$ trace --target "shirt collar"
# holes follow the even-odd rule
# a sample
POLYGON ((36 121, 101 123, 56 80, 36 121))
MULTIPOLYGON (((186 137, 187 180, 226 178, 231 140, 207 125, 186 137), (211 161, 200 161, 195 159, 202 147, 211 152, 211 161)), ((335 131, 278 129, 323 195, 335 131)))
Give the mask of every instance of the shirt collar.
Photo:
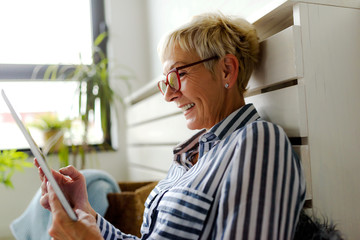
MULTIPOLYGON (((237 130, 256 120, 260 119, 260 117, 258 113, 253 104, 247 104, 232 113, 227 117, 217 124, 212 127, 207 134, 205 134, 201 137, 205 137, 205 135, 213 135, 217 136, 213 139, 221 140, 227 137, 237 130)), ((202 139, 200 139, 201 141, 205 142, 207 142, 202 139)))
MULTIPOLYGON (((227 137, 237 130, 254 121, 261 119, 253 104, 246 104, 246 105, 238 109, 232 113, 227 117, 220 122, 213 126, 207 133, 205 129, 200 131, 194 135, 188 140, 177 145, 173 150, 174 154, 174 160, 179 164, 183 166, 188 170, 192 165, 191 160, 199 151, 199 145, 207 145, 206 149, 210 149, 219 141, 227 137)), ((203 153, 200 153, 200 157, 203 153)))

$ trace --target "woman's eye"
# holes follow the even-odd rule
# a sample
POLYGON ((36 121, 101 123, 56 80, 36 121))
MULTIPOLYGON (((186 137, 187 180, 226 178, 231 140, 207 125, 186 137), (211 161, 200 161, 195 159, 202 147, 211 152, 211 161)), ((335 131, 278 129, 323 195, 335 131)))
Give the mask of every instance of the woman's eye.
POLYGON ((180 79, 181 78, 186 75, 186 72, 182 72, 180 73, 179 74, 180 79))

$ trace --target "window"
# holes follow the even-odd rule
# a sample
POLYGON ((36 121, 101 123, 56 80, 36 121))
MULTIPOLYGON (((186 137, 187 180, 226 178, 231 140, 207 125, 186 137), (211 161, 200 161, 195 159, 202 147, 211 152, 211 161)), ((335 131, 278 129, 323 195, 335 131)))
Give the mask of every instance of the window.
MULTIPOLYGON (((38 116, 45 113, 56 113, 59 119, 72 118, 77 115, 76 103, 78 96, 76 95, 77 83, 69 81, 48 81, 41 79, 45 70, 50 64, 77 64, 81 63, 88 64, 92 62, 92 43, 98 34, 106 30, 104 18, 104 6, 103 0, 30 0, 5 0, 0 2, 0 31, 3 35, 0 39, 0 89, 4 89, 25 123, 29 124, 38 116), (40 69, 37 74, 33 73, 40 69)), ((10 116, 5 104, 0 99, 0 129, 2 137, 0 139, 0 149, 19 149, 28 148, 28 145, 10 116)), ((95 106, 95 118, 91 120, 88 137, 90 144, 110 144, 109 140, 104 140, 104 134, 101 129, 100 119, 98 106, 95 106)), ((32 134, 41 147, 44 143, 41 131, 30 128, 32 134)), ((72 138, 73 143, 81 143, 80 130, 74 132, 80 136, 72 138)), ((106 44, 99 46, 105 51, 106 44)))
POLYGON ((5 64, 70 64, 79 63, 79 54, 81 54, 84 63, 91 63, 91 27, 90 4, 89 0, 79 0, 75 1, 67 0, 6 0, 0 2, 0 31, 7 34, 2 34, 0 49, 0 63, 5 64))

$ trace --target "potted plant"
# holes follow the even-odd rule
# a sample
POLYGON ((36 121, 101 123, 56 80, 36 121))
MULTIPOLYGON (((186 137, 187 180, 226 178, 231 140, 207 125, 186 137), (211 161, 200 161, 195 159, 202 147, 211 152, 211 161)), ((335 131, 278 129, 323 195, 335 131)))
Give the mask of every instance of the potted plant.
POLYGON ((69 156, 68 146, 65 145, 64 140, 64 135, 66 131, 70 129, 71 125, 71 120, 67 119, 61 121, 56 113, 46 113, 38 116, 29 126, 36 128, 42 131, 44 135, 44 142, 45 144, 42 150, 45 156, 49 153, 57 153, 59 157, 61 167, 65 166, 69 164, 69 159, 68 154, 69 156))
POLYGON ((16 171, 23 171, 24 168, 33 166, 31 163, 26 161, 28 157, 27 153, 22 152, 18 152, 18 151, 14 149, 12 150, 4 150, 0 151, 0 183, 6 185, 4 186, 12 188, 14 187, 12 183, 11 178, 15 172, 16 171))
MULTIPOLYGON (((78 82, 78 113, 84 127, 84 132, 82 138, 82 144, 76 146, 72 146, 72 151, 75 158, 78 153, 81 157, 81 168, 83 168, 85 164, 85 153, 89 151, 88 137, 89 123, 89 119, 94 119, 95 109, 96 103, 99 103, 100 107, 101 123, 103 134, 104 143, 102 147, 107 149, 111 149, 110 124, 110 117, 111 107, 114 102, 115 97, 122 102, 122 98, 117 94, 114 91, 110 84, 109 77, 109 61, 104 52, 99 46, 105 42, 107 38, 107 33, 105 32, 99 35, 94 42, 93 47, 93 63, 88 65, 86 64, 82 64, 70 66, 58 65, 49 66, 44 74, 44 79, 58 79, 69 80, 78 82)), ((127 81, 130 77, 130 75, 120 75, 115 78, 127 81)))
POLYGON ((32 127, 34 127, 40 130, 44 133, 44 139, 45 143, 53 142, 51 143, 49 147, 49 152, 54 152, 58 151, 61 146, 61 143, 63 143, 63 138, 64 132, 66 129, 70 129, 71 125, 71 120, 68 119, 62 120, 59 119, 56 113, 46 113, 38 116, 33 123, 29 124, 32 127))

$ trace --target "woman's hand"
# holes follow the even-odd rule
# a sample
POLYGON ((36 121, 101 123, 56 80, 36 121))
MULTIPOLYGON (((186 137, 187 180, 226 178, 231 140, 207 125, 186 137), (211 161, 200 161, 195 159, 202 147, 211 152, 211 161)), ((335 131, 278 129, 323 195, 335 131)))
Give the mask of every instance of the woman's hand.
MULTIPOLYGON (((51 170, 53 175, 72 207, 76 209, 80 209, 87 213, 88 213, 95 217, 96 213, 92 208, 89 202, 86 187, 86 182, 85 178, 77 169, 72 166, 68 166, 60 169, 59 172, 51 170)), ((34 163, 38 168, 40 179, 42 182, 41 187, 42 195, 40 199, 40 202, 43 207, 51 212, 51 207, 49 203, 49 196, 47 188, 48 181, 46 177, 40 167, 36 159, 35 158, 34 163)))
POLYGON ((55 240, 64 240, 62 239, 71 240, 79 240, 83 239, 90 240, 103 239, 97 226, 95 217, 87 213, 80 209, 74 209, 78 217, 78 221, 75 222, 71 220, 63 208, 54 191, 50 184, 47 184, 47 189, 48 201, 52 214, 52 224, 49 230, 49 235, 55 240))

